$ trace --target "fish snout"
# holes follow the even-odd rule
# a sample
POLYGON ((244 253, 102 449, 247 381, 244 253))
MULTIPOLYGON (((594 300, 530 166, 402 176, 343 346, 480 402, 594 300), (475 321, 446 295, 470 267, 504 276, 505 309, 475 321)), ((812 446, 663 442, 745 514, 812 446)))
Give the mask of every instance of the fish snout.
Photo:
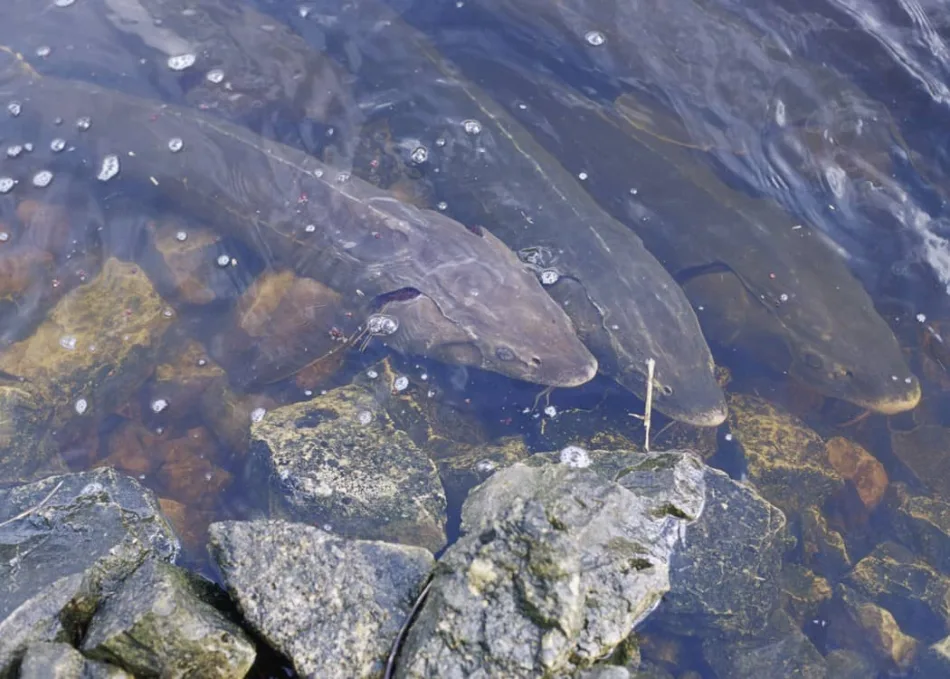
POLYGON ((555 347, 546 347, 544 351, 536 351, 529 357, 530 373, 529 381, 545 385, 564 388, 581 386, 594 378, 598 370, 598 361, 578 339, 555 347))
POLYGON ((912 410, 919 404, 922 396, 920 381, 916 376, 912 374, 906 377, 891 379, 891 388, 884 390, 883 394, 878 398, 861 403, 856 401, 857 405, 863 406, 875 412, 886 415, 893 415, 912 410))

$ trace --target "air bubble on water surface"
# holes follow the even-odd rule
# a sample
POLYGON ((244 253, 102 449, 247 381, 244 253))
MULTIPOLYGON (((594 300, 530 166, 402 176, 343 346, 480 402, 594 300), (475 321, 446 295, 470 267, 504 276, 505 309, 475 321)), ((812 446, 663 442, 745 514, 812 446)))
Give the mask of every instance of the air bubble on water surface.
POLYGON ((206 76, 205 76, 208 81, 214 84, 218 84, 222 82, 225 78, 225 74, 223 70, 219 68, 215 68, 207 72, 206 76))
POLYGON ((76 413, 80 415, 84 414, 88 408, 88 404, 85 398, 80 398, 75 402, 74 407, 76 413))
POLYGON ((428 151, 426 147, 422 146, 418 146, 412 151, 410 155, 410 159, 413 163, 420 164, 425 163, 428 158, 428 151))
POLYGON ((435 145, 440 148, 445 146, 446 144, 446 139, 441 137, 435 140, 435 145))
POLYGON ((444 211, 448 208, 448 204, 444 201, 440 201, 436 206, 438 210, 443 211, 444 211))
POLYGON ((196 55, 189 53, 168 57, 167 64, 169 68, 175 71, 181 71, 193 66, 196 61, 196 55))
POLYGON ((781 127, 785 126, 787 121, 786 116, 786 108, 784 103, 781 99, 776 101, 775 116, 776 124, 781 127))
POLYGON ((24 150, 28 152, 32 152, 33 150, 33 144, 29 142, 28 142, 23 145, 24 150))
POLYGON ((66 145, 66 141, 61 138, 56 138, 51 141, 50 146, 51 151, 55 153, 61 152, 65 149, 66 145))
POLYGON ((319 179, 323 177, 324 173, 323 169, 318 169, 314 171, 314 176, 319 179))
POLYGON ((50 184, 53 178, 53 173, 47 170, 42 170, 34 175, 32 179, 32 184, 38 188, 44 188, 50 184))
POLYGON ((20 102, 16 101, 12 101, 7 106, 7 110, 9 114, 15 117, 19 116, 22 110, 22 106, 20 102))
POLYGON ((578 178, 582 181, 584 181, 588 179, 588 173, 582 171, 578 174, 578 178))
POLYGON ((306 19, 309 15, 311 11, 310 7, 303 6, 298 7, 298 16, 303 19, 306 19))
POLYGON ((557 413, 556 406, 550 405, 544 408, 544 413, 547 417, 552 418, 556 417, 557 413))
POLYGON ((97 178, 101 181, 105 182, 110 180, 118 174, 120 170, 119 157, 113 153, 103 158, 97 178))
POLYGON ((230 263, 230 259, 229 255, 224 254, 217 256, 216 262, 218 266, 223 268, 228 266, 230 263))
POLYGON ((474 135, 480 134, 482 127, 479 121, 472 119, 464 120, 462 124, 464 130, 467 134, 474 135))
POLYGON ((88 130, 91 126, 91 117, 81 117, 77 119, 76 124, 77 129, 82 130, 88 130))
POLYGON ((181 230, 176 233, 176 240, 180 242, 183 242, 187 240, 187 232, 183 230, 181 230))
POLYGON ((314 233, 316 230, 316 226, 313 224, 308 224, 304 227, 304 231, 307 233, 314 233))
POLYGON ((150 406, 152 411, 155 413, 159 413, 165 410, 169 405, 167 400, 162 398, 153 400, 150 406))
POLYGON ((199 358, 201 359, 198 359, 197 364, 199 367, 203 367, 207 365, 207 360, 203 358, 199 358))
POLYGON ((0 177, 0 194, 4 194, 8 193, 13 189, 17 182, 17 181, 9 177, 0 177))
POLYGON ((166 318, 170 318, 174 316, 174 312, 172 308, 168 307, 167 307, 162 310, 162 316, 166 318))
POLYGON ((262 407, 258 407, 251 411, 250 416, 251 422, 256 423, 261 422, 266 414, 266 409, 262 407))
POLYGON ((783 303, 788 301, 789 297, 787 293, 781 293, 779 297, 780 302, 784 302, 783 303))
POLYGON ((54 6, 62 8, 68 7, 74 4, 75 0, 54 0, 54 6))
POLYGON ((371 423, 373 418, 371 411, 363 410, 358 415, 358 420, 361 425, 367 425, 371 423))
POLYGON ((182 150, 183 146, 183 139, 175 137, 169 140, 168 144, 168 148, 172 153, 176 153, 182 150))
POLYGON ((409 384, 409 379, 405 376, 400 376, 394 379, 393 385, 393 389, 398 392, 403 391, 408 388, 409 384))
POLYGON ((347 172, 341 172, 336 175, 336 181, 339 183, 343 183, 347 182, 350 178, 350 174, 347 172))
POLYGON ((481 473, 489 473, 495 471, 497 465, 493 461, 487 459, 477 462, 475 466, 475 470, 481 473))
POLYGON ((922 313, 918 313, 916 316, 916 320, 921 323, 927 322, 926 321, 926 315, 922 313))
POLYGON ((378 372, 374 370, 370 369, 371 370, 368 370, 366 374, 369 379, 376 379, 378 376, 378 372))
POLYGON ((367 320, 367 331, 372 335, 391 335, 397 331, 399 326, 398 321, 393 317, 382 314, 373 314, 367 320))
POLYGON ((585 468, 591 465, 591 460, 588 451, 581 447, 572 445, 566 447, 561 450, 559 455, 561 463, 574 468, 585 468))
POLYGON ((547 269, 542 271, 540 275, 540 282, 544 285, 552 285, 556 283, 559 279, 559 273, 552 269, 547 269))
POLYGON ((585 34, 585 40, 589 45, 594 46, 599 46, 603 45, 606 41, 606 36, 600 31, 595 30, 591 30, 585 34))
POLYGON ((22 154, 24 147, 18 144, 10 145, 6 150, 7 157, 11 158, 15 158, 22 154))
POLYGON ((9 232, 4 231, 0 231, 0 242, 6 242, 9 240, 10 236, 9 232))
POLYGON ((59 339, 59 345, 63 348, 67 350, 72 351, 76 349, 78 339, 72 335, 65 335, 59 339))
POLYGON ((43 58, 48 57, 52 51, 50 47, 45 45, 37 48, 35 52, 36 56, 43 58))

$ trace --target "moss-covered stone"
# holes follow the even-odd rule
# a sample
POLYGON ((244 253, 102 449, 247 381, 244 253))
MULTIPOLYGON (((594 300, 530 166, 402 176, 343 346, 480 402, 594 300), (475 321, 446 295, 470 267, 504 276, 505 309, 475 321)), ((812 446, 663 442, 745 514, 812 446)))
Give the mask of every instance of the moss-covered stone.
POLYGON ((91 657, 121 666, 138 677, 202 677, 228 679, 241 679, 247 674, 256 656, 254 644, 241 629, 216 609, 201 599, 201 593, 184 571, 166 563, 148 560, 123 582, 121 588, 96 611, 82 644, 83 651, 91 657))
POLYGON ((445 544, 445 498, 435 465, 405 432, 395 428, 388 414, 369 389, 355 384, 335 389, 313 399, 271 410, 261 421, 252 424, 252 451, 255 461, 270 477, 275 499, 273 509, 295 519, 332 527, 332 531, 355 537, 387 540, 420 546, 436 551, 445 544))
POLYGON ((892 484, 885 498, 885 504, 892 535, 926 560, 936 568, 945 573, 950 573, 950 503, 939 498, 912 494, 905 484, 892 484))

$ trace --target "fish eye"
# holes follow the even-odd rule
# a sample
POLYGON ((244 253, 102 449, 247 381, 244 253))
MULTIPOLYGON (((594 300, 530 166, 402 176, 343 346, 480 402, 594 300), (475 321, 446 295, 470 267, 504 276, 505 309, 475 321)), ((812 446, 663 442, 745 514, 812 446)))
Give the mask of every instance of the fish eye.
POLYGON ((514 353, 511 349, 505 346, 500 346, 495 350, 495 354, 498 359, 502 361, 511 361, 515 359, 514 353))
POLYGON ((809 367, 815 369, 821 369, 823 366, 823 362, 821 358, 815 354, 810 352, 806 352, 803 356, 804 363, 809 367))
POLYGON ((673 388, 668 385, 660 385, 659 389, 663 395, 667 396, 671 396, 674 392, 673 388))

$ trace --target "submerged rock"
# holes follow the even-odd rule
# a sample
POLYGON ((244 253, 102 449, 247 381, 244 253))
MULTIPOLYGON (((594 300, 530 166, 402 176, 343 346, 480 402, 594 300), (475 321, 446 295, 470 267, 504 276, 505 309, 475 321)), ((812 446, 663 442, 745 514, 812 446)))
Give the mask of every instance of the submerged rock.
POLYGON ((765 628, 781 597, 780 577, 783 555, 790 543, 784 514, 747 485, 731 480, 725 473, 705 467, 705 509, 697 522, 689 527, 685 544, 674 551, 670 564, 671 588, 655 618, 675 632, 703 636, 707 634, 753 634, 765 628))
POLYGON ((912 494, 905 484, 892 484, 885 498, 885 503, 891 528, 891 534, 944 573, 950 573, 950 503, 938 498, 912 494))
MULTIPOLYGON (((567 674, 587 667, 608 656, 654 608, 669 587, 668 564, 671 550, 692 517, 677 507, 702 508, 702 464, 695 456, 679 452, 642 470, 651 480, 644 480, 642 493, 630 490, 592 470, 566 464, 519 463, 498 472, 470 494, 461 512, 463 536, 447 550, 438 565, 426 603, 410 630, 400 657, 398 677, 487 676, 526 677, 567 674), (653 486, 655 468, 673 469, 679 461, 684 468, 674 475, 684 483, 664 488, 660 499, 646 487, 653 486), (693 471, 689 480, 680 476, 690 467, 693 471)), ((630 470, 624 476, 635 477, 638 471, 630 470)))
POLYGON ((154 369, 160 340, 172 320, 163 313, 166 309, 147 277, 137 266, 113 258, 106 261, 100 274, 93 280, 72 290, 54 307, 47 318, 30 337, 12 345, 0 354, 0 373, 7 376, 0 385, 0 481, 29 481, 42 472, 57 455, 62 445, 93 430, 96 422, 126 403, 154 369))
POLYGON ((289 658, 301 677, 341 678, 380 677, 390 649, 435 562, 430 553, 420 548, 372 541, 350 540, 334 536, 312 526, 276 521, 228 522, 211 524, 211 551, 227 586, 248 624, 266 641, 289 658))
POLYGON ((90 657, 119 665, 139 677, 214 677, 240 679, 247 674, 256 656, 254 644, 240 628, 212 606, 202 600, 201 593, 185 572, 169 564, 148 560, 123 582, 122 587, 97 610, 83 641, 82 648, 90 657))
POLYGON ((890 611, 868 600, 859 593, 844 584, 840 584, 836 588, 834 606, 831 610, 828 628, 830 640, 834 645, 865 653, 903 673, 912 667, 918 652, 918 642, 903 631, 890 611))
POLYGON ((395 428, 388 414, 369 389, 354 384, 332 390, 309 401, 285 406, 271 411, 251 428, 252 448, 255 463, 267 472, 276 498, 274 509, 295 520, 331 526, 334 531, 357 538, 380 539, 419 546, 435 551, 445 544, 446 501, 435 464, 417 447, 406 433, 395 428))
POLYGON ((0 592, 0 678, 7 674, 30 644, 45 641, 64 641, 78 638, 104 597, 117 589, 119 582, 149 557, 171 561, 177 556, 180 545, 161 513, 153 495, 134 480, 107 468, 94 471, 54 477, 26 485, 0 491, 0 582, 5 583, 0 592))

